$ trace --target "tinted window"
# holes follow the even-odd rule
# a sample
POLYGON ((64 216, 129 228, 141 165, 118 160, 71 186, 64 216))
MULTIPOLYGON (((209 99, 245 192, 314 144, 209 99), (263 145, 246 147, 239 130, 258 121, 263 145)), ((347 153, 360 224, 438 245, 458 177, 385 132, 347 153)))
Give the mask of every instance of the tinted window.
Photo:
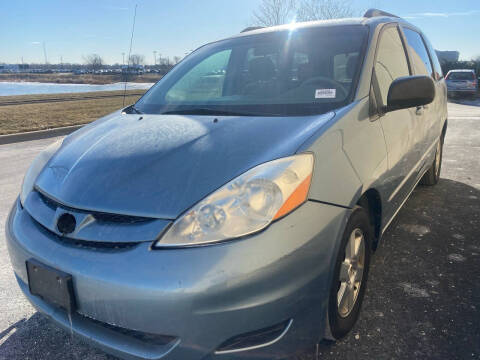
POLYGON ((415 74, 420 75, 426 75, 433 76, 433 72, 432 67, 429 56, 423 41, 419 33, 405 27, 404 32, 412 59, 413 67, 415 74))
POLYGON ((443 76, 443 72, 435 50, 434 49, 428 38, 424 37, 425 42, 427 46, 429 52, 431 56, 430 57, 432 60, 434 70, 435 74, 434 73, 435 77, 436 80, 440 80, 443 76))
POLYGON ((209 44, 199 49, 186 58, 161 80, 143 97, 136 104, 137 109, 145 113, 178 113, 205 114, 209 112, 283 116, 290 115, 304 115, 322 113, 345 105, 351 101, 351 95, 355 89, 354 80, 359 69, 368 32, 368 27, 360 26, 339 26, 292 30, 239 37, 209 44))
POLYGON ((475 80, 475 76, 473 72, 450 72, 448 75, 447 79, 450 80, 475 80))
POLYGON ((403 44, 399 33, 396 27, 391 27, 384 30, 379 41, 375 65, 376 93, 379 104, 383 105, 387 105, 387 98, 389 87, 394 80, 400 77, 409 75, 409 69, 403 44))

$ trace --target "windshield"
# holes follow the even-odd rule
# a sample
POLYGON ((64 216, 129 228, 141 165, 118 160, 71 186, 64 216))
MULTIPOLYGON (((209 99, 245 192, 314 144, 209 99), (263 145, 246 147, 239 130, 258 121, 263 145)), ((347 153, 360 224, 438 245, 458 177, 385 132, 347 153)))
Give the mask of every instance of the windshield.
POLYGON ((318 114, 343 106, 351 101, 361 64, 368 31, 366 26, 356 25, 354 26, 334 26, 310 29, 297 29, 235 38, 217 42, 202 47, 193 53, 178 65, 161 80, 136 103, 135 108, 142 113, 165 114, 194 114, 205 115, 212 114, 266 116, 288 116, 318 114))
POLYGON ((447 80, 474 80, 475 78, 473 72, 450 72, 452 73, 448 74, 447 80))

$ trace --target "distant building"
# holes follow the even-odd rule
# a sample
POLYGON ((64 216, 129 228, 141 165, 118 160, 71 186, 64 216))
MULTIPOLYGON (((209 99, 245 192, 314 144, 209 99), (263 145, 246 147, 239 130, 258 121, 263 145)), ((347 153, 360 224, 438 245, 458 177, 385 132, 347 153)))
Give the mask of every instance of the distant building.
POLYGON ((29 65, 27 64, 1 64, 0 67, 0 73, 11 73, 28 72, 29 68, 29 65))
POLYGON ((436 50, 437 57, 438 57, 440 62, 454 62, 458 61, 460 52, 456 51, 442 51, 436 50))

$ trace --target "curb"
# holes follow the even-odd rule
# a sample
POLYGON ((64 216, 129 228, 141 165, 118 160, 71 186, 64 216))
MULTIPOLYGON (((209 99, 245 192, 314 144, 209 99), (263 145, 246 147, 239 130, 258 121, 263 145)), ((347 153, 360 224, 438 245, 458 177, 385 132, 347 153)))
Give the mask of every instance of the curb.
POLYGON ((49 129, 19 133, 14 134, 0 135, 0 145, 3 145, 12 143, 28 141, 37 140, 58 136, 67 135, 81 128, 86 124, 78 125, 49 129))

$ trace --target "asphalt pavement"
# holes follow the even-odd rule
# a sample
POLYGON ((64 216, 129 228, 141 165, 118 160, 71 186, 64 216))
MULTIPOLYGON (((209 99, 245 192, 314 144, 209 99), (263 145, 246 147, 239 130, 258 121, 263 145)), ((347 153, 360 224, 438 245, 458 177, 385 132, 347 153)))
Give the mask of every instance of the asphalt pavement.
MULTIPOLYGON (((433 187, 418 186, 390 226, 373 258, 366 295, 359 320, 353 331, 343 340, 333 344, 324 343, 297 358, 302 360, 331 359, 480 359, 480 100, 465 104, 449 103, 449 124, 445 144, 441 179, 438 185, 433 187)), ((0 145, 0 359, 115 359, 59 329, 31 307, 18 288, 11 269, 5 244, 4 227, 8 212, 18 193, 23 176, 29 164, 39 151, 55 140, 51 138, 41 140, 4 145, 0 145)))

